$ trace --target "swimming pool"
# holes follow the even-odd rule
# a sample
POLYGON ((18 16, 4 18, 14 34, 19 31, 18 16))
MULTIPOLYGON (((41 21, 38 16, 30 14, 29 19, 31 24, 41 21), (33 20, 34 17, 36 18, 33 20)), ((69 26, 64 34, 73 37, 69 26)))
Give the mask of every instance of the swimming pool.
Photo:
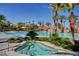
MULTIPOLYGON (((28 32, 24 31, 8 31, 3 33, 7 34, 5 35, 10 35, 14 37, 25 37, 28 32)), ((38 31, 40 32, 35 32, 39 35, 36 37, 50 37, 51 35, 51 33, 49 32, 44 32, 38 31)), ((59 33, 59 36, 65 38, 72 38, 72 34, 68 33, 59 33)), ((79 34, 74 34, 75 36, 75 40, 79 40, 79 34)))
POLYGON ((38 43, 34 41, 31 41, 27 42, 21 46, 15 49, 15 51, 19 53, 28 55, 33 56, 45 56, 52 55, 56 53, 57 53, 57 49, 53 48, 51 48, 40 43, 38 43))
MULTIPOLYGON (((72 38, 72 34, 68 33, 59 33, 59 36, 65 38, 72 38)), ((79 34, 74 34, 75 40, 79 40, 79 34)))
MULTIPOLYGON (((6 31, 8 32, 4 32, 9 35, 13 35, 15 37, 25 37, 28 32, 24 31, 6 31)), ((35 32, 39 35, 36 37, 49 37, 50 33, 48 32, 42 32, 38 31, 40 32, 35 32)))

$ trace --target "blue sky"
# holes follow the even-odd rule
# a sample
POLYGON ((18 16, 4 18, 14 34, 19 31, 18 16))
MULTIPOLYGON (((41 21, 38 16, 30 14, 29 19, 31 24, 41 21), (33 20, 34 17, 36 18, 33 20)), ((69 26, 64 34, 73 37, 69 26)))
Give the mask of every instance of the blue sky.
MULTIPOLYGON (((6 19, 15 24, 18 22, 28 22, 34 20, 36 22, 40 22, 38 21, 45 22, 52 22, 50 23, 54 24, 52 19, 53 13, 51 8, 50 7, 50 3, 35 3, 37 4, 33 3, 28 3, 30 4, 26 3, 9 3, 5 4, 7 3, 1 4, 0 2, 0 14, 2 14, 6 16, 6 19)), ((77 11, 79 11, 79 7, 76 7, 74 10, 74 14, 79 16, 79 12, 77 11)), ((69 14, 69 12, 61 12, 58 14, 65 14, 67 17, 69 14)), ((68 27, 69 27, 69 23, 67 20, 66 25, 68 27)))
POLYGON ((19 3, 16 4, 12 3, 13 4, 9 3, 11 4, 0 4, 0 14, 2 14, 6 16, 7 20, 8 20, 13 23, 22 22, 28 22, 34 20, 36 22, 40 21, 43 22, 43 21, 46 22, 51 22, 51 15, 52 17, 51 12, 50 4, 37 4, 39 3, 35 4, 30 3, 32 4, 23 3, 25 4, 21 3, 17 4, 19 3))

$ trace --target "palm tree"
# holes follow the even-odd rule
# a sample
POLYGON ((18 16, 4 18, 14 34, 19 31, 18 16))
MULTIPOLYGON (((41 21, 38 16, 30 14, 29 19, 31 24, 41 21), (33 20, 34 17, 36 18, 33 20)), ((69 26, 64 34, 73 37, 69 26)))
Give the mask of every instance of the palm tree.
POLYGON ((20 22, 19 21, 18 26, 19 30, 25 30, 25 24, 26 23, 20 22), (23 26, 24 28, 22 28, 23 26))
POLYGON ((40 21, 38 22, 39 28, 38 30, 40 31, 42 29, 40 27, 42 26, 42 22, 40 21))
POLYGON ((58 3, 53 3, 55 4, 52 4, 51 8, 52 6, 52 8, 55 12, 55 16, 53 17, 54 19, 55 31, 56 33, 58 30, 58 12, 64 9, 65 9, 63 2, 62 4, 58 3))
POLYGON ((31 30, 33 30, 37 31, 38 27, 36 24, 31 24, 31 30))
POLYGON ((47 22, 46 25, 49 26, 52 24, 49 22, 47 22))
POLYGON ((52 26, 50 22, 47 22, 46 24, 48 28, 47 27, 47 31, 49 28, 51 31, 52 26))
POLYGON ((75 43, 74 42, 75 37, 74 39, 75 26, 76 18, 73 11, 75 7, 76 5, 77 7, 77 4, 67 3, 69 4, 65 4, 67 8, 70 13, 69 18, 70 27, 72 34, 72 36, 73 40, 72 38, 71 42, 74 46, 75 43))
POLYGON ((61 32, 63 32, 63 21, 65 18, 65 16, 64 15, 60 15, 59 17, 61 24, 61 32))
MULTIPOLYGON (((65 27, 66 20, 63 21, 64 24, 63 28, 63 32, 65 32, 65 29, 66 25, 65 27)), ((65 19, 66 19, 66 18, 65 17, 65 19)))
POLYGON ((29 26, 29 32, 31 29, 31 22, 30 21, 28 22, 29 26))
POLYGON ((5 28, 6 30, 10 30, 11 28, 11 26, 9 25, 13 24, 9 21, 5 21, 5 28))
MULTIPOLYGON (((49 22, 48 22, 45 24, 49 27, 47 28, 51 30, 49 32, 50 34, 50 38, 51 37, 52 31, 52 24, 49 22)), ((48 34, 48 35, 49 35, 49 34, 48 34)))

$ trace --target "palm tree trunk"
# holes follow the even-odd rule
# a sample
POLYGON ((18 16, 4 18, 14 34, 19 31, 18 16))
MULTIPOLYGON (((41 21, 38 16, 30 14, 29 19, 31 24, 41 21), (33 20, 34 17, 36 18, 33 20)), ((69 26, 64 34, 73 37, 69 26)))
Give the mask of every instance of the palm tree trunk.
POLYGON ((55 32, 59 31, 58 30, 58 14, 56 10, 56 12, 54 21, 55 23, 55 32))
POLYGON ((63 32, 63 28, 62 19, 61 22, 61 34, 63 32))
POLYGON ((72 38, 73 38, 71 43, 74 45, 75 44, 74 39, 76 38, 74 38, 75 26, 75 17, 73 11, 72 12, 71 10, 69 19, 70 21, 70 27, 72 34, 72 38))
POLYGON ((65 34, 65 20, 64 23, 64 27, 63 31, 65 34))

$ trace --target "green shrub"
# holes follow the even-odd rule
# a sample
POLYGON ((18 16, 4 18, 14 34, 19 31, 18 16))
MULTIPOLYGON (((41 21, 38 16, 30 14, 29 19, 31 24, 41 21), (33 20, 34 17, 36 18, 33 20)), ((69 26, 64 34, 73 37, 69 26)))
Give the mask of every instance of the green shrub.
POLYGON ((36 40, 40 41, 44 41, 51 42, 52 41, 50 37, 40 37, 36 40))
POLYGON ((73 50, 74 48, 74 46, 69 42, 69 38, 63 38, 58 36, 58 33, 54 33, 52 34, 51 43, 57 46, 60 46, 66 49, 73 50))
POLYGON ((35 39, 38 34, 37 35, 36 31, 32 30, 33 31, 29 31, 26 35, 26 37, 29 36, 31 40, 35 40, 35 39))
POLYGON ((30 38, 29 37, 25 37, 24 40, 25 41, 30 40, 30 38))
POLYGON ((23 41, 21 38, 12 38, 7 41, 10 43, 19 43, 23 41))

